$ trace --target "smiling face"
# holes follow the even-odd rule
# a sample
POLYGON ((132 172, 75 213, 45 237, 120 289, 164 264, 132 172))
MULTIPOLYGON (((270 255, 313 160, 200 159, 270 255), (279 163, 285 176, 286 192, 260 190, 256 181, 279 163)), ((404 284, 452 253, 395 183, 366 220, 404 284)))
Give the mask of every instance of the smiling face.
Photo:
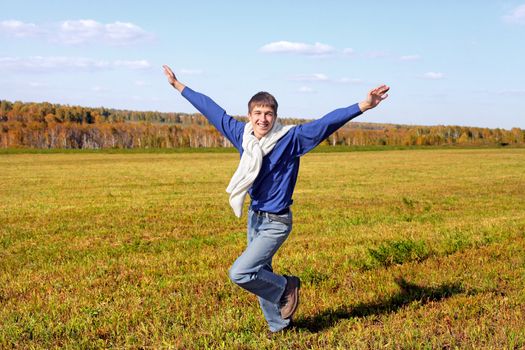
POLYGON ((262 90, 253 96, 248 103, 248 118, 253 128, 255 137, 259 139, 267 135, 274 125, 277 115, 278 104, 274 96, 262 90))
POLYGON ((260 105, 262 106, 254 106, 247 116, 252 125, 254 132, 254 134, 257 139, 261 139, 262 137, 266 136, 273 126, 277 117, 273 109, 269 106, 260 105))

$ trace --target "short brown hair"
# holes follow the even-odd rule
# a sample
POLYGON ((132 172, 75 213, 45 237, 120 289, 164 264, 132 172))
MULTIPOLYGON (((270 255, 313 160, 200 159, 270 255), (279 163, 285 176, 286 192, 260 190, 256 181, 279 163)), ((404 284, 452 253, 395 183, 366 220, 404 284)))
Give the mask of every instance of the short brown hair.
POLYGON ((267 92, 261 91, 256 94, 252 97, 248 103, 248 110, 250 114, 252 110, 252 109, 257 106, 267 106, 273 109, 273 110, 276 116, 277 114, 278 105, 277 101, 274 96, 267 92))

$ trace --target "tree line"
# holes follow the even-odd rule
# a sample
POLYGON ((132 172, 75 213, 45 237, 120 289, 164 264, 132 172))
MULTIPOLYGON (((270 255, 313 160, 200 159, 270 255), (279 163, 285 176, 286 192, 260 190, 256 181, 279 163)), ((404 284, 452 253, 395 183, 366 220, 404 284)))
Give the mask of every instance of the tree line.
MULTIPOLYGON (((176 113, 165 113, 153 111, 138 111, 111 109, 101 107, 95 108, 46 103, 29 103, 0 100, 0 148, 59 148, 82 149, 115 148, 166 148, 189 147, 230 147, 231 143, 227 140, 200 114, 176 113)), ((327 145, 370 146, 375 145, 402 146, 425 145, 525 145, 525 130, 514 128, 510 130, 457 126, 419 126, 354 122, 350 122, 323 142, 327 145)), ((304 119, 281 118, 282 124, 301 124, 309 121, 304 119)), ((246 121, 246 117, 235 117, 240 120, 246 121)))

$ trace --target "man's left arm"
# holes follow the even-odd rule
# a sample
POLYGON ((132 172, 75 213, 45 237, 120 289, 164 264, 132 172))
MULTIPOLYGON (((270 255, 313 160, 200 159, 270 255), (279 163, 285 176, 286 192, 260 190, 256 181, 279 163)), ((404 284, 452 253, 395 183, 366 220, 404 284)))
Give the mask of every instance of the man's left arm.
POLYGON ((368 110, 374 108, 382 101, 388 97, 389 86, 382 85, 374 89, 370 90, 365 100, 345 108, 336 109, 323 117, 308 123, 297 126, 295 132, 295 153, 300 157, 314 148, 325 139, 349 121, 353 119, 368 110))

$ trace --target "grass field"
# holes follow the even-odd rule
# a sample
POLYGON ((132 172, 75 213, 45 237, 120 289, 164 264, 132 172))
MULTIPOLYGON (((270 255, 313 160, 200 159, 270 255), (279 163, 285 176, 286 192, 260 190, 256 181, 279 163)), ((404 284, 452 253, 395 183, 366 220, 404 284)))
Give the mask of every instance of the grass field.
POLYGON ((0 348, 69 348, 298 349, 409 348, 525 349, 525 149, 439 150, 396 150, 381 152, 313 153, 304 157, 294 197, 294 230, 274 261, 275 270, 298 275, 303 280, 296 330, 268 339, 264 320, 255 298, 228 281, 227 269, 245 247, 245 220, 236 220, 227 203, 226 186, 239 160, 234 153, 106 154, 0 154, 0 348))

